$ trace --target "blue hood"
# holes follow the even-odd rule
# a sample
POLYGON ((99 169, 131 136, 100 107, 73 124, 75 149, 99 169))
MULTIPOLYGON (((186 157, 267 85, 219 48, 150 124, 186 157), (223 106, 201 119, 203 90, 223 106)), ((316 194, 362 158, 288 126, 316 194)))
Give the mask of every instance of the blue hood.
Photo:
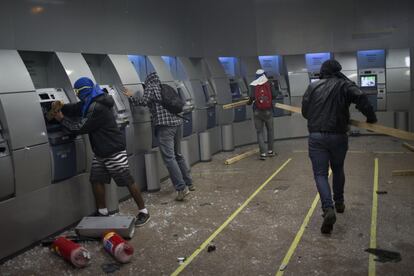
POLYGON ((103 94, 105 94, 104 93, 99 86, 100 85, 94 84, 92 80, 86 77, 82 77, 77 80, 74 85, 74 88, 78 90, 79 92, 77 96, 81 100, 82 104, 82 117, 86 117, 85 116, 89 107, 95 98, 103 94))

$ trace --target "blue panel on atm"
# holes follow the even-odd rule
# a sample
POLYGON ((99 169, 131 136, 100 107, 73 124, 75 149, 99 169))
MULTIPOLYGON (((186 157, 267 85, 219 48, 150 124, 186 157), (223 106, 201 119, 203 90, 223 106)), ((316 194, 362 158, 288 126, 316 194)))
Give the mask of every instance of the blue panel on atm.
POLYGON ((212 106, 207 109, 207 129, 208 129, 212 128, 216 126, 216 110, 215 106, 212 106))
POLYGON ((232 57, 219 57, 219 60, 222 65, 225 72, 228 76, 235 76, 236 58, 232 57))
POLYGON ((259 56, 259 61, 263 70, 266 72, 267 76, 276 76, 280 74, 280 56, 274 55, 276 56, 259 56))
POLYGON ((151 64, 151 67, 153 69, 149 70, 148 71, 147 64, 148 63, 145 56, 137 55, 128 55, 128 58, 133 65, 136 71, 142 80, 145 80, 146 77, 149 73, 154 71, 154 70, 151 64))
POLYGON ((192 124, 193 126, 192 117, 192 112, 187 112, 189 113, 184 113, 183 116, 186 119, 184 120, 183 121, 183 137, 186 137, 192 134, 192 124))
POLYGON ((385 68, 385 50, 368 50, 364 51, 358 51, 357 53, 357 57, 358 69, 373 68, 385 68))
POLYGON ((310 53, 305 55, 306 59, 306 63, 308 71, 313 72, 319 72, 320 70, 320 68, 323 62, 330 59, 331 57, 330 53, 310 53))
POLYGON ((51 145, 53 159, 54 169, 53 182, 57 182, 71 177, 76 175, 77 171, 76 164, 76 147, 73 141, 67 144, 51 145))

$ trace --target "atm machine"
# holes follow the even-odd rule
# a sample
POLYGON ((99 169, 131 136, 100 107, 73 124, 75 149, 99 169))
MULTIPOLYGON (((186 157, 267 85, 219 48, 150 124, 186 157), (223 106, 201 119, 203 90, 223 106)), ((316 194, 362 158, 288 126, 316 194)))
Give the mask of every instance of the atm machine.
MULTIPOLYGON (((274 88, 276 89, 277 93, 276 99, 274 103, 278 103, 290 105, 290 95, 287 84, 286 78, 286 74, 282 57, 278 55, 271 56, 259 56, 259 61, 262 69, 265 71, 268 78, 273 84, 274 88)), ((290 113, 281 109, 275 108, 273 110, 273 117, 278 117, 290 115, 290 113)))
MULTIPOLYGON (((230 82, 230 87, 232 98, 232 102, 237 102, 248 97, 248 87, 245 80, 241 76, 240 67, 240 63, 237 57, 219 57, 219 60, 230 82)), ((244 121, 248 118, 250 119, 252 114, 250 111, 249 113, 250 116, 248 117, 247 118, 246 105, 234 108, 234 121, 235 123, 244 121)), ((232 126, 235 127, 235 125, 232 126)))
POLYGON ((41 52, 18 52, 14 50, 0 50, 0 173, 1 177, 0 200, 0 215, 2 222, 0 234, 3 238, 0 250, 0 259, 16 252, 72 224, 85 215, 92 213, 95 207, 86 166, 87 155, 85 137, 81 136, 75 137, 66 134, 53 122, 48 122, 44 120, 43 108, 48 105, 53 98, 72 102, 76 99, 64 69, 55 53, 41 52))
POLYGON ((177 65, 176 70, 171 70, 174 78, 184 82, 187 87, 189 87, 189 92, 192 93, 192 97, 194 100, 194 111, 193 111, 195 131, 198 133, 199 145, 200 161, 211 161, 211 155, 219 150, 217 145, 213 145, 212 134, 211 129, 216 127, 217 124, 216 119, 216 97, 207 80, 203 81, 202 66, 201 59, 191 59, 187 57, 177 57, 177 65))
POLYGON ((232 94, 230 88, 230 82, 218 58, 212 57, 203 58, 202 63, 203 73, 207 80, 206 84, 211 84, 211 86, 217 96, 217 106, 216 111, 218 126, 219 124, 221 150, 226 151, 234 151, 233 124, 235 111, 232 109, 223 110, 223 106, 232 102, 232 94))
MULTIPOLYGON (((302 55, 288 55, 283 57, 284 64, 286 68, 288 80, 288 84, 290 95, 291 105, 300 107, 302 102, 302 98, 310 82, 309 74, 307 69, 305 55, 301 54, 302 55)), ((274 117, 275 125, 275 135, 276 139, 283 138, 287 138, 304 137, 308 135, 307 126, 307 121, 303 118, 301 114, 293 113, 290 116, 274 117)))
POLYGON ((367 50, 365 51, 357 51, 358 77, 358 83, 362 91, 368 95, 369 100, 373 106, 375 111, 386 111, 386 86, 385 63, 385 50, 367 50))
MULTIPOLYGON (((150 138, 145 139, 145 133, 135 131, 136 127, 142 130, 146 123, 150 124, 150 120, 147 108, 131 108, 127 97, 123 95, 122 91, 126 86, 134 93, 142 93, 143 89, 141 82, 138 78, 134 79, 131 84, 127 81, 123 82, 120 72, 124 72, 129 67, 131 74, 136 75, 126 56, 109 55, 101 54, 82 54, 87 63, 94 77, 104 92, 112 96, 115 102, 114 113, 118 126, 122 131, 125 138, 127 155, 131 173, 141 190, 146 190, 145 170, 143 153, 145 149, 149 148, 150 138), (123 68, 119 63, 123 60, 127 68, 123 68), (117 67, 121 67, 118 72, 117 67)), ((129 196, 129 190, 125 187, 118 187, 118 198, 122 199, 129 196)))

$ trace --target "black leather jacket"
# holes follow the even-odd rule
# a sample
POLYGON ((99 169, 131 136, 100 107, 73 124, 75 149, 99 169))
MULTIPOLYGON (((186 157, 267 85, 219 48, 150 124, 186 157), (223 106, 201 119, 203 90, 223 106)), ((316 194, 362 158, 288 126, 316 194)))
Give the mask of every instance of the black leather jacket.
POLYGON ((308 128, 309 132, 322 132, 345 133, 348 131, 348 127, 350 116, 349 109, 350 103, 355 103, 357 109, 367 117, 367 122, 371 123, 375 123, 377 119, 372 106, 369 102, 367 96, 351 81, 333 76, 326 79, 320 80, 309 85, 303 97, 302 106, 302 114, 308 121, 308 128))

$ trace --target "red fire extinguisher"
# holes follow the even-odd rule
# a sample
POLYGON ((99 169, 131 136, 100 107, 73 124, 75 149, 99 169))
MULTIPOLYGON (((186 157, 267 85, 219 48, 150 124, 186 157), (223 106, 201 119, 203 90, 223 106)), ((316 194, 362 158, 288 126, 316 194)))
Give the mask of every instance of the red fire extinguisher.
POLYGON ((133 255, 134 251, 133 247, 129 244, 119 235, 115 232, 109 232, 104 235, 103 240, 103 245, 106 251, 112 255, 113 255, 116 260, 121 263, 126 263, 130 261, 133 255))
POLYGON ((64 237, 59 237, 53 242, 52 246, 52 250, 76 267, 80 268, 84 267, 88 265, 90 261, 90 254, 88 250, 78 244, 73 242, 69 240, 64 237))

